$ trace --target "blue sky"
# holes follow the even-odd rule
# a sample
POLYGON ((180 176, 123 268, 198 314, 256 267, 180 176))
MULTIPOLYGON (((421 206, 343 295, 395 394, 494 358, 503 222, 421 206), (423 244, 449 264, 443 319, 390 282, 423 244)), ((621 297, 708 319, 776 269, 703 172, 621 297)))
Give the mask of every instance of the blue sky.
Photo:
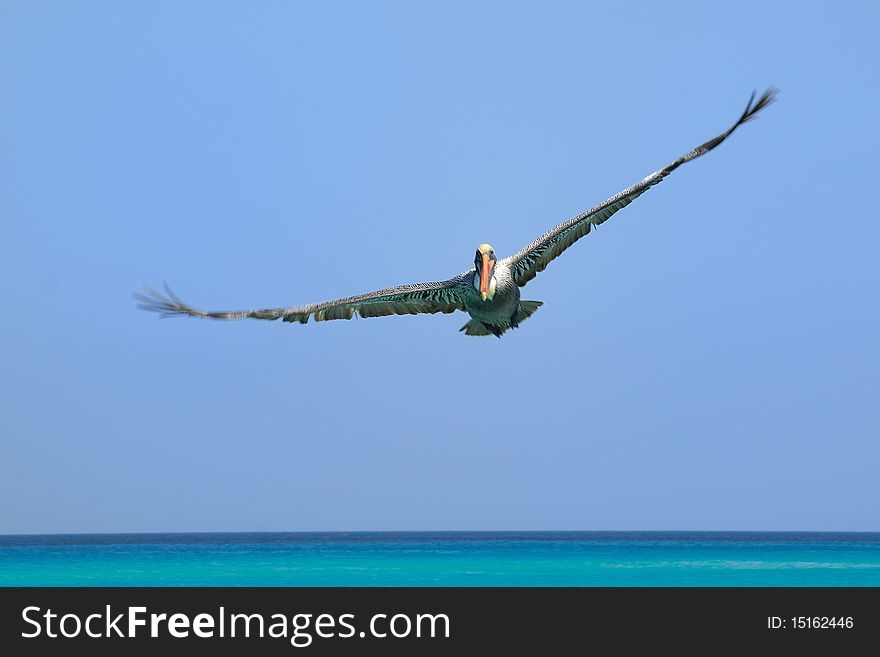
POLYGON ((875 204, 878 88, 877 9, 868 3, 610 3, 404 3, 12 2, 0 5, 0 220, 2 224, 0 366, 0 532, 472 529, 643 529, 880 530, 880 346, 880 224, 875 204), (162 321, 135 309, 132 291, 167 280, 186 301, 212 310, 300 304, 406 283, 446 278, 470 267, 475 245, 487 241, 506 256, 552 226, 610 196, 725 128, 743 108, 750 92, 773 83, 781 88, 779 101, 713 153, 683 168, 568 251, 524 289, 524 298, 546 302, 533 318, 503 340, 463 337, 464 314, 313 323, 162 321))

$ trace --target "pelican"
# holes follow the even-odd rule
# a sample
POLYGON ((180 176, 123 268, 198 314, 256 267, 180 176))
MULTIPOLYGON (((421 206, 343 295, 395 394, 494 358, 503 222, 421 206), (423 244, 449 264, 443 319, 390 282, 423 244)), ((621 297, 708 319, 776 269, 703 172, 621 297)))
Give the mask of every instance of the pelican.
POLYGON ((146 286, 144 294, 135 294, 139 308, 156 312, 163 316, 189 316, 225 320, 235 320, 247 318, 305 323, 312 317, 317 321, 350 319, 356 315, 367 318, 391 315, 450 313, 457 310, 467 312, 471 319, 459 330, 470 336, 494 335, 500 338, 507 330, 515 328, 539 309, 542 301, 521 300, 520 290, 553 260, 578 240, 661 181, 680 166, 705 154, 721 144, 740 126, 752 119, 775 99, 776 90, 771 86, 756 102, 754 91, 745 109, 736 122, 724 132, 694 149, 635 184, 587 211, 553 228, 513 255, 499 259, 491 245, 483 243, 476 248, 473 268, 445 281, 403 285, 340 299, 300 306, 236 311, 206 312, 186 304, 165 285, 167 297, 146 286))

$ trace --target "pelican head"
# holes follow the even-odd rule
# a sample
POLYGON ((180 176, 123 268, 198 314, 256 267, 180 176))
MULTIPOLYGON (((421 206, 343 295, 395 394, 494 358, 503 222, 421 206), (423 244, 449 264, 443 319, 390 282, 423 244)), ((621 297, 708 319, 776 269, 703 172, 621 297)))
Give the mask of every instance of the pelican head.
POLYGON ((494 274, 494 268, 497 259, 493 248, 488 244, 480 244, 477 248, 475 259, 475 266, 478 277, 474 277, 474 287, 480 292, 481 296, 484 301, 492 299, 495 293, 496 281, 494 274))

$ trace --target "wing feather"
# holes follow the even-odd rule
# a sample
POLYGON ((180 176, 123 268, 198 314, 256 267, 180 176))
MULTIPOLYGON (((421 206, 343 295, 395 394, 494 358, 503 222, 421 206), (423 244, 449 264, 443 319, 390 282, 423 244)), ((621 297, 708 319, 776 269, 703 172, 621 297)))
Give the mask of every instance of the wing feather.
POLYGON ((307 305, 278 308, 211 312, 197 309, 182 301, 166 284, 164 295, 149 287, 144 286, 144 293, 134 294, 139 308, 158 313, 161 317, 188 316, 225 320, 235 320, 247 318, 305 323, 313 317, 315 321, 350 319, 357 314, 363 317, 375 317, 391 315, 450 313, 456 310, 464 310, 464 291, 473 275, 473 269, 446 281, 405 285, 340 299, 307 305))
POLYGON ((770 86, 755 103, 754 91, 742 115, 736 122, 724 132, 687 153, 663 168, 651 174, 639 182, 591 209, 557 226, 514 255, 503 260, 510 268, 514 280, 519 286, 523 286, 546 268, 548 264, 576 241, 590 233, 593 227, 605 222, 618 211, 631 203, 649 189, 660 182, 673 171, 683 164, 697 158, 718 146, 738 127, 754 118, 758 112, 775 100, 776 89, 770 86))

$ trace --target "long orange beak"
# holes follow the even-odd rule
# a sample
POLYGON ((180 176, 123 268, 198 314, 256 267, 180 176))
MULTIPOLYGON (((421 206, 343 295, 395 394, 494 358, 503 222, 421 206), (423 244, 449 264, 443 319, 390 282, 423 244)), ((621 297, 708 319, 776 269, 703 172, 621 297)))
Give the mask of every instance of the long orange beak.
POLYGON ((491 270, 493 263, 489 258, 488 254, 483 253, 482 256, 482 261, 480 283, 480 291, 483 301, 487 299, 489 291, 489 282, 491 278, 491 270))

